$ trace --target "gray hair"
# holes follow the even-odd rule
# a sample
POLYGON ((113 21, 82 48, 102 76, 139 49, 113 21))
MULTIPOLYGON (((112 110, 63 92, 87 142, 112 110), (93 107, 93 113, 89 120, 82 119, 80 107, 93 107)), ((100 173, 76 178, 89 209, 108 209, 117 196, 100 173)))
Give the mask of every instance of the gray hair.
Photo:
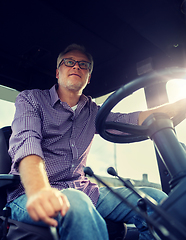
POLYGON ((60 62, 65 54, 72 51, 78 51, 85 55, 89 60, 91 62, 90 69, 90 73, 92 73, 93 69, 93 64, 94 64, 92 55, 86 51, 85 47, 77 44, 72 44, 68 46, 67 46, 64 51, 63 51, 58 55, 57 62, 57 69, 58 67, 60 62))

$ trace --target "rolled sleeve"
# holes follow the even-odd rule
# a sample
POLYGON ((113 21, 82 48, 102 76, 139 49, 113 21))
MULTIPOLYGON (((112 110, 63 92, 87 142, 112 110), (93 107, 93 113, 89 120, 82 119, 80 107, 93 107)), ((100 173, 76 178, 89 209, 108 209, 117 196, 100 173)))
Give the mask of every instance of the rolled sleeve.
POLYGON ((21 160, 25 157, 29 155, 37 155, 44 159, 43 152, 41 146, 42 137, 41 130, 41 119, 39 113, 39 106, 34 103, 31 96, 27 95, 27 92, 23 92, 17 96, 16 103, 15 102, 16 110, 14 120, 12 124, 12 135, 10 141, 9 153, 12 159, 12 169, 14 169, 14 173, 18 171, 18 167, 21 160))
POLYGON ((140 111, 136 111, 138 112, 128 113, 115 113, 111 112, 108 116, 107 121, 111 121, 125 123, 134 125, 138 125, 138 122, 140 111))

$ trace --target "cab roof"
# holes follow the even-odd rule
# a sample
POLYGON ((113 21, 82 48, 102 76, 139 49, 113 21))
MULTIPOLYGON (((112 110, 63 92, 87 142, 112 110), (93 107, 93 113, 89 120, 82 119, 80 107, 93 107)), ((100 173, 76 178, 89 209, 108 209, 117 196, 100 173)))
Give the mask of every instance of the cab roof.
POLYGON ((56 61, 59 52, 63 50, 66 46, 72 43, 76 43, 84 46, 93 56, 95 64, 90 83, 84 91, 84 93, 93 97, 98 97, 113 91, 140 75, 150 71, 172 66, 185 67, 186 39, 186 27, 185 23, 186 11, 186 0, 155 0, 151 1, 147 0, 134 0, 126 1, 120 0, 94 1, 32 0, 22 1, 8 0, 0 3, 0 30, 1 34, 0 43, 0 84, 13 88, 19 91, 35 88, 43 89, 50 88, 56 81, 55 75, 56 61))

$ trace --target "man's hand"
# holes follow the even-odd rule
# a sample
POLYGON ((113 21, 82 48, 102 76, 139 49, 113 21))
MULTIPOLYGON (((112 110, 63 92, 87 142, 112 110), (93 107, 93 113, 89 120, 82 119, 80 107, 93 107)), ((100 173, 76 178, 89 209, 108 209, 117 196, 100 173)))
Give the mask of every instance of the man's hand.
POLYGON ((70 206, 69 202, 66 196, 63 194, 58 190, 54 188, 48 187, 50 188, 44 188, 29 197, 27 203, 27 210, 30 216, 34 221, 38 221, 41 220, 47 224, 56 227, 58 224, 54 217, 56 217, 59 212, 63 217, 66 214, 70 206))
POLYGON ((56 189, 51 187, 49 182, 45 168, 44 162, 39 156, 35 155, 30 155, 24 158, 23 158, 19 165, 19 169, 22 182, 26 192, 27 198, 28 198, 26 207, 29 214, 31 218, 35 221, 41 220, 48 224, 52 226, 57 226, 57 222, 54 218, 59 212, 63 217, 68 210, 70 206, 69 202, 66 196, 56 189))
POLYGON ((178 123, 186 118, 186 98, 185 98, 173 103, 165 104, 161 106, 144 111, 140 112, 138 122, 139 125, 141 125, 145 119, 153 113, 160 112, 167 114, 171 119, 179 115, 179 122, 178 120, 177 125, 178 123))

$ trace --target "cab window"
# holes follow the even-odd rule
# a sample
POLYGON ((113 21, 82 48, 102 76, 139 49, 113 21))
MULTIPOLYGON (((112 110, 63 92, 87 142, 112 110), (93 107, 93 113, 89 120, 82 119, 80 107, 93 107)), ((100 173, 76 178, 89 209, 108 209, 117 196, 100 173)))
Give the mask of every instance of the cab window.
MULTIPOLYGON (((103 139, 97 134, 94 138, 92 147, 89 154, 88 161, 87 165, 91 167, 96 174, 104 176, 109 176, 107 173, 107 167, 113 166, 122 177, 126 178, 130 178, 136 180, 142 180, 144 175, 148 177, 148 182, 160 183, 158 168, 155 153, 154 146, 151 140, 147 140, 142 142, 126 144, 117 144, 109 142, 103 139)), ((117 104, 113 110, 115 112, 119 112, 128 113, 134 111, 145 110, 147 109, 145 95, 143 89, 140 89, 117 104)))
POLYGON ((17 95, 18 95, 19 92, 13 89, 5 87, 5 86, 0 85, 0 111, 1 115, 0 120, 0 128, 4 127, 5 126, 10 126, 12 122, 14 115, 15 111, 15 107, 14 103, 17 95))
MULTIPOLYGON (((168 98, 171 103, 179 100, 186 97, 186 80, 182 79, 173 79, 168 82, 166 86, 167 90, 168 98)), ((178 139, 178 140, 186 145, 186 135, 185 131, 186 127, 186 119, 180 123, 180 124, 175 127, 177 128, 175 128, 178 139)))

